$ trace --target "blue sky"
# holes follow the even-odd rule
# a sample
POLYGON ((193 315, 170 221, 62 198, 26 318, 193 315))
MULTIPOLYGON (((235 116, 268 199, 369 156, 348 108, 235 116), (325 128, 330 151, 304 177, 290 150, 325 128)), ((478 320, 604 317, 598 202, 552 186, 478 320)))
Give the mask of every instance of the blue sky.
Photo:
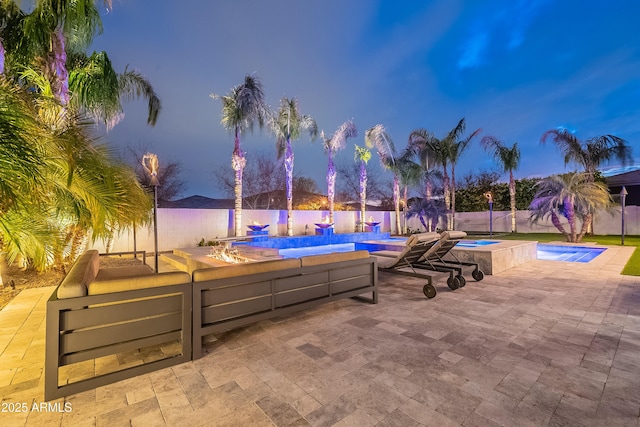
MULTIPOLYGON (((542 132, 561 126, 572 129, 581 140, 608 133, 627 139, 639 159, 640 151, 640 33, 635 29, 640 3, 629 0, 564 0, 442 0, 434 1, 336 0, 313 1, 285 0, 230 0, 174 2, 143 0, 114 1, 113 10, 103 14, 104 33, 95 40, 93 50, 106 50, 118 71, 128 65, 139 70, 152 82, 164 106, 156 127, 147 127, 145 102, 135 101, 125 104, 125 119, 105 136, 109 142, 120 146, 148 144, 162 162, 169 159, 182 162, 188 194, 222 197, 214 181, 213 169, 229 165, 234 138, 220 126, 221 102, 208 97, 212 93, 225 94, 248 73, 255 73, 263 82, 269 104, 277 108, 281 96, 298 97, 302 112, 313 116, 321 129, 330 134, 344 121, 353 118, 362 136, 365 130, 379 123, 385 126, 399 149, 404 148, 410 131, 423 127, 442 137, 465 116, 468 132, 482 127, 482 135, 494 135, 509 145, 518 141, 523 156, 516 177, 544 176, 567 170, 553 144, 540 145, 542 132)), ((304 137, 294 143, 296 174, 313 177, 325 192, 326 157, 318 139, 314 144, 304 137)), ((494 162, 484 153, 477 138, 461 158, 455 175, 495 168, 494 162)), ((242 139, 250 162, 252 153, 275 150, 275 137, 257 130, 242 139)), ((339 161, 352 161, 354 143, 363 144, 361 135, 337 156, 339 161)))

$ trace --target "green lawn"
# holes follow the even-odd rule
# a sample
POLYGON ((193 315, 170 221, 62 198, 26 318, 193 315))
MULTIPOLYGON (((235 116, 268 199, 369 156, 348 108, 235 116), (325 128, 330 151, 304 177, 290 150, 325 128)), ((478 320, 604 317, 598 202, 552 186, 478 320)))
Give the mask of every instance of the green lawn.
MULTIPOLYGON (((563 236, 553 233, 509 233, 507 234, 494 234, 494 238, 502 240, 535 240, 539 242, 564 241, 563 236)), ((640 276, 640 236, 635 235, 633 236, 625 236, 625 246, 632 246, 636 248, 621 274, 635 276, 640 276)), ((590 235, 583 238, 583 242, 593 242, 602 245, 613 246, 617 246, 621 245, 621 237, 617 235, 594 236, 590 235)), ((488 235, 483 235, 482 238, 488 238, 488 235)))

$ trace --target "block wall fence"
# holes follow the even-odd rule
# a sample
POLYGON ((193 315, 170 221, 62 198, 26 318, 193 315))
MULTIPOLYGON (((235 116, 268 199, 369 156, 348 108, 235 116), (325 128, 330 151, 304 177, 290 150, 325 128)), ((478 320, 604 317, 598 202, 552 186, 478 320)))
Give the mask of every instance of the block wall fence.
MULTIPOLYGON (((234 209, 176 209, 160 208, 158 212, 158 245, 161 252, 170 251, 175 248, 193 247, 202 239, 226 238, 233 235, 234 209)), ((153 225, 136 229, 135 240, 133 230, 127 230, 115 236, 109 252, 134 251, 134 239, 136 249, 154 253, 153 225)), ((250 224, 255 221, 262 224, 269 224, 268 231, 270 236, 286 236, 287 210, 243 210, 242 220, 243 224, 250 224)), ((482 212, 455 213, 455 229, 470 232, 489 233, 489 210, 482 212)), ((619 207, 610 212, 601 212, 596 215, 593 227, 595 235, 621 235, 621 211, 619 207)), ((328 215, 328 211, 293 211, 294 235, 315 234, 315 223, 321 222, 328 215)), ((552 233, 557 231, 550 221, 544 222, 534 226, 529 223, 529 211, 518 211, 516 217, 517 231, 525 233, 552 233)), ((334 228, 336 233, 350 233, 356 231, 356 224, 359 218, 359 211, 335 211, 334 216, 334 228)), ((380 221, 381 231, 396 234, 395 213, 386 211, 374 211, 366 213, 366 220, 380 221)), ((627 206, 625 215, 626 235, 640 235, 640 206, 627 206)), ((493 211, 493 233, 509 232, 511 226, 510 211, 493 211)), ((416 217, 406 221, 407 226, 413 229, 424 229, 416 217)), ((98 241, 88 246, 106 253, 105 242, 98 241)), ((401 212, 401 224, 406 222, 401 212)))

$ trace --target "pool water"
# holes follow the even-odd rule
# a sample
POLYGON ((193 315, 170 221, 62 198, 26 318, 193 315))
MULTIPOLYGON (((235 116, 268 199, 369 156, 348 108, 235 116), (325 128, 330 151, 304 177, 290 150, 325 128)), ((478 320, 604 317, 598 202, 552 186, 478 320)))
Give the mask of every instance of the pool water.
POLYGON ((499 243, 498 241, 484 240, 461 240, 456 246, 456 247, 460 247, 473 248, 482 247, 494 244, 499 243))
POLYGON ((324 254, 339 252, 350 252, 355 250, 355 243, 345 243, 343 244, 325 245, 296 248, 280 249, 279 254, 285 258, 299 258, 304 256, 324 254))
POLYGON ((537 258, 541 260, 550 260, 557 261, 578 262, 585 263, 589 262, 606 250, 606 248, 600 248, 580 246, 559 245, 543 244, 537 244, 537 258))

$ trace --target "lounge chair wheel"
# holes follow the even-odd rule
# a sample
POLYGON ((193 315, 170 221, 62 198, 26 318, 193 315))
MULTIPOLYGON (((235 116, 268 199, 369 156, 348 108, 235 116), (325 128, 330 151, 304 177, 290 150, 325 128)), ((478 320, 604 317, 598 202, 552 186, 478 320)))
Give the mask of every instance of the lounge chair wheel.
POLYGON ((455 290, 459 288, 460 286, 460 282, 458 278, 456 277, 451 277, 447 280, 447 284, 448 286, 451 290, 455 290))
POLYGON ((426 284, 423 288, 423 292, 426 297, 430 299, 436 296, 437 291, 436 290, 434 286, 430 284, 426 284))
POLYGON ((458 275, 456 276, 459 281, 460 285, 458 286, 463 287, 466 285, 466 280, 463 275, 458 275))
POLYGON ((472 276, 476 281, 480 281, 483 280, 484 276, 484 273, 480 270, 475 270, 472 272, 472 276))

